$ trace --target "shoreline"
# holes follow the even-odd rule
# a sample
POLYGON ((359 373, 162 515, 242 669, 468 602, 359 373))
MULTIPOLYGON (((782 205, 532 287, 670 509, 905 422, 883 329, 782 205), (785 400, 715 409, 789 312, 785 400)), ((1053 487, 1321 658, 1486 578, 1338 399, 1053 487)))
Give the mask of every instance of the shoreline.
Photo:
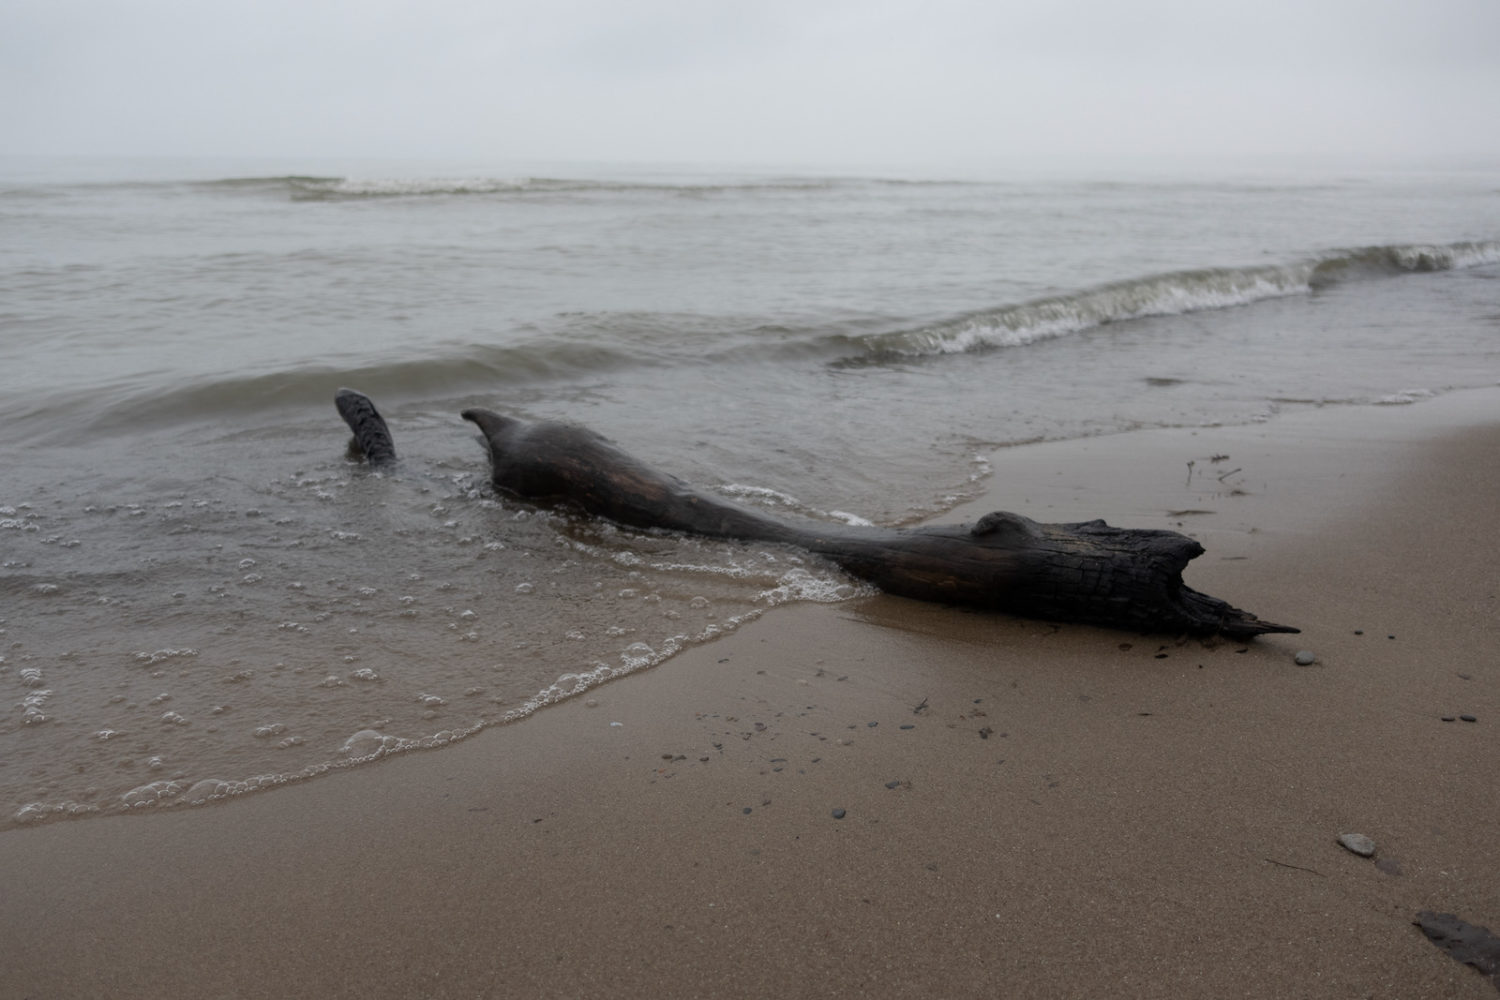
POLYGON ((58 822, 0 833, 9 885, 0 902, 9 971, 0 994, 8 996, 675 996, 760 995, 1487 996, 1494 987, 1426 942, 1409 922, 1427 908, 1500 930, 1499 810, 1486 792, 1500 747, 1497 599, 1500 390, 1485 388, 1400 407, 1302 409, 1255 426, 1148 431, 999 450, 984 497, 939 519, 965 521, 996 507, 1055 522, 1101 517, 1124 527, 1175 527, 1208 547, 1185 574, 1188 583, 1304 634, 1209 643, 1004 618, 885 597, 777 608, 732 634, 511 725, 496 727, 435 753, 411 754, 208 806, 58 822), (1347 831, 1375 838, 1376 859, 1360 859, 1335 843, 1347 831), (1305 647, 1319 663, 1298 668, 1291 654, 1305 647))

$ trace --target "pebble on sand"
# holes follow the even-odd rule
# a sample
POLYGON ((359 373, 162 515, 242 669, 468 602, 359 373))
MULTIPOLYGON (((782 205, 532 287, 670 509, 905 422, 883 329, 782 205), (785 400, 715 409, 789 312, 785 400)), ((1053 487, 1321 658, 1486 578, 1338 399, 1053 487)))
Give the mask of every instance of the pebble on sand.
POLYGON ((843 808, 834 808, 832 811, 833 818, 840 820, 846 816, 846 810, 843 808))
POLYGON ((1294 660, 1297 665, 1305 666, 1314 664, 1316 661, 1316 657, 1314 653, 1308 650, 1302 650, 1295 653, 1294 660))
POLYGON ((1375 842, 1366 835, 1354 833, 1346 833, 1339 836, 1338 841, 1344 848, 1362 857, 1372 857, 1376 850, 1375 842))

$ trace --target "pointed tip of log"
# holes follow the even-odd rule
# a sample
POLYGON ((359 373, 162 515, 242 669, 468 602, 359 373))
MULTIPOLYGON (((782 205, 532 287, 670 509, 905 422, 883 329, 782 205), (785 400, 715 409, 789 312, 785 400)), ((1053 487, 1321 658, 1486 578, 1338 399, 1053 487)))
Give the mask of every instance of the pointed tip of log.
POLYGON ((1246 618, 1220 624, 1219 632, 1229 638, 1247 639, 1266 634, 1300 634, 1300 628, 1262 621, 1246 614, 1246 618))
POLYGON ((1223 603, 1219 613, 1216 629, 1220 634, 1233 639, 1250 639, 1263 634, 1300 634, 1301 630, 1295 627, 1262 620, 1250 613, 1223 603))
POLYGON ((1253 614, 1230 605, 1226 602, 1183 586, 1177 594, 1180 610, 1194 625, 1191 630, 1206 634, 1218 633, 1228 638, 1242 640, 1265 634, 1299 634, 1299 628, 1261 620, 1253 614))

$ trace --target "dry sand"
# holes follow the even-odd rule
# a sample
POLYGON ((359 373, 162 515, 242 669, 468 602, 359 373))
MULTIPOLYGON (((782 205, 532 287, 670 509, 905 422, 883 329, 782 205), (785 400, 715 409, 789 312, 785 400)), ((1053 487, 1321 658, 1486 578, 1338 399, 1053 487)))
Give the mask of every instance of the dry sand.
POLYGON ((1483 389, 1407 407, 1305 410, 1256 427, 1142 433, 999 452, 989 495, 954 520, 999 506, 1051 521, 1103 516, 1117 524, 1184 529, 1209 547, 1186 576, 1191 585, 1305 632, 1246 644, 1209 643, 1021 621, 886 598, 776 610, 733 635, 520 723, 440 751, 402 757, 219 805, 50 824, 0 835, 0 995, 18 997, 1495 997, 1492 984, 1430 945, 1410 923, 1418 909, 1449 911, 1500 932, 1500 504, 1500 391, 1483 389), (1377 857, 1360 859, 1335 843, 1344 831, 1374 837, 1377 857), (1320 658, 1311 668, 1292 663, 1304 647, 1320 658))

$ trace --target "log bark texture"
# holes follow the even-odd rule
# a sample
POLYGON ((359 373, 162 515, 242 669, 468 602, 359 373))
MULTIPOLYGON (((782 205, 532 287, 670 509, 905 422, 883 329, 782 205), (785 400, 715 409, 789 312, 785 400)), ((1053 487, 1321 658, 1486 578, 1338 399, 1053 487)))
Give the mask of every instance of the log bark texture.
MULTIPOLYGON (((560 503, 625 526, 795 546, 813 553, 893 594, 929 601, 991 609, 1039 619, 1092 624, 1152 632, 1220 634, 1238 639, 1298 629, 1265 621, 1184 585, 1181 571, 1204 550, 1199 543, 1177 532, 1115 528, 1102 521, 1047 525, 1014 513, 992 512, 971 525, 940 525, 903 529, 785 520, 726 500, 645 466, 591 431, 569 424, 525 421, 474 408, 461 415, 479 427, 490 449, 493 484, 498 490, 529 501, 560 503)), ((362 425, 371 435, 367 453, 395 456, 389 435, 371 403, 367 407, 338 405, 363 446, 362 425)))
POLYGON ((395 462, 397 457, 393 441, 386 422, 368 397, 354 390, 344 388, 337 391, 334 404, 353 433, 349 448, 350 453, 361 455, 372 465, 383 465, 395 462))

